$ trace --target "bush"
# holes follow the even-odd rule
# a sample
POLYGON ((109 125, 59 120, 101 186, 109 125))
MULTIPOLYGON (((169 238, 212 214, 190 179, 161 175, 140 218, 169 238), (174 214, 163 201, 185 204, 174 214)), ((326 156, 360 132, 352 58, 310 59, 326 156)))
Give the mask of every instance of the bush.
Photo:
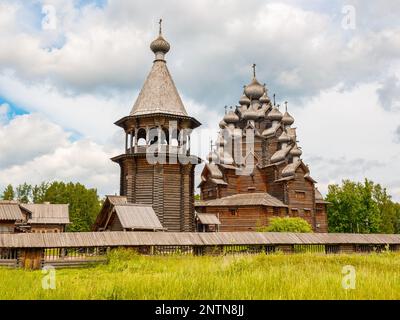
POLYGON ((301 218, 281 218, 277 217, 271 219, 269 226, 260 227, 257 231, 262 232, 290 232, 305 233, 309 233, 313 232, 312 228, 308 222, 301 218))

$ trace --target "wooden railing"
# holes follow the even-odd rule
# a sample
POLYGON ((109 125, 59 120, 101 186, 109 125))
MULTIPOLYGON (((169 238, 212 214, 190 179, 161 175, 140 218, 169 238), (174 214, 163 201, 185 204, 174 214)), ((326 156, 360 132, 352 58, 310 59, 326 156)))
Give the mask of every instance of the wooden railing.
POLYGON ((89 264, 104 263, 107 259, 107 253, 116 248, 130 248, 139 254, 150 255, 232 255, 255 254, 269 254, 280 252, 291 254, 302 253, 331 254, 354 253, 379 253, 385 251, 400 251, 400 235, 370 235, 342 234, 338 235, 326 234, 260 233, 253 232, 243 233, 172 233, 164 232, 160 233, 142 232, 93 232, 89 233, 30 234, 0 235, 0 266, 19 267, 38 269, 44 266, 65 267, 76 267, 89 264))

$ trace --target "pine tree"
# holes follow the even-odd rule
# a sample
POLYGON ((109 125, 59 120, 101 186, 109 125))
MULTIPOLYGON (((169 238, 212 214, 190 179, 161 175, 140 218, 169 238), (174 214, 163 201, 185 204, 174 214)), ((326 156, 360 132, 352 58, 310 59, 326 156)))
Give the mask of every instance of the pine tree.
POLYGON ((10 183, 5 189, 2 196, 0 197, 4 200, 14 200, 15 196, 15 194, 13 186, 10 183))

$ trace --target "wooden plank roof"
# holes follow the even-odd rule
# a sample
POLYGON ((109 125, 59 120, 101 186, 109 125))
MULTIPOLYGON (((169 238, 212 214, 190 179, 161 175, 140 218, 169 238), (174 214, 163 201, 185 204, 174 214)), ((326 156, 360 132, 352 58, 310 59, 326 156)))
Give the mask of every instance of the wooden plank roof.
POLYGON ((126 229, 154 230, 164 230, 164 229, 158 218, 151 205, 147 206, 146 205, 130 204, 124 204, 122 205, 115 205, 114 208, 123 228, 126 229))
POLYGON ((144 84, 134 105, 131 112, 132 116, 138 115, 160 113, 167 113, 175 115, 186 116, 188 115, 165 62, 166 61, 154 61, 154 62, 150 72, 147 77, 144 84))
POLYGON ((217 216, 215 214, 203 213, 196 213, 196 215, 198 218, 201 224, 208 225, 220 225, 221 223, 217 216))
POLYGON ((18 203, 17 202, 9 201, 0 201, 0 220, 21 220, 24 218, 21 210, 18 203))
POLYGON ((195 233, 150 232, 83 232, 81 233, 32 233, 10 234, 0 234, 0 248, 43 248, 66 247, 85 247, 108 246, 114 247, 121 246, 162 245, 197 245, 201 246, 206 245, 212 246, 217 245, 256 245, 303 244, 400 244, 400 235, 388 234, 347 234, 307 233, 239 232, 195 233))
POLYGON ((280 207, 288 207, 283 202, 269 194, 265 192, 261 193, 244 193, 211 200, 205 201, 204 200, 196 201, 195 205, 196 207, 211 206, 252 206, 259 205, 263 206, 280 207))
POLYGON ((31 218, 28 221, 29 224, 70 224, 69 215, 69 208, 68 204, 49 204, 43 203, 45 204, 20 204, 21 208, 26 210, 32 214, 31 218))

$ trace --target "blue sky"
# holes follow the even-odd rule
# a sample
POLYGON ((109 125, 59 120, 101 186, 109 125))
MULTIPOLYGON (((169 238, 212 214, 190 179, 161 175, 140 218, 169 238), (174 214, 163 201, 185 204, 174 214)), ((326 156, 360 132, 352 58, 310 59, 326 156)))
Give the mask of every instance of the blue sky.
MULTIPOLYGON (((172 46, 167 56, 168 66, 189 112, 204 124, 197 130, 206 142, 214 136, 226 105, 235 105, 242 92, 242 86, 250 81, 252 63, 257 63, 257 78, 266 85, 271 95, 276 92, 278 102, 289 101, 289 108, 296 120, 304 161, 310 165, 312 175, 324 193, 330 183, 338 183, 342 179, 362 180, 367 177, 388 187, 395 198, 400 200, 400 178, 392 172, 400 172, 400 39, 400 2, 388 0, 378 2, 354 0, 344 1, 260 1, 183 1, 179 0, 155 1, 83 1, 51 0, 20 1, 0 0, 0 37, 7 45, 0 50, 0 117, 4 112, 7 103, 7 119, 0 118, 0 138, 5 136, 0 142, 0 188, 7 184, 57 179, 79 181, 99 189, 102 194, 118 192, 119 170, 109 159, 122 151, 123 135, 113 123, 130 111, 153 60, 149 45, 157 33, 157 21, 162 16, 164 20, 164 34, 172 46), (346 28, 343 24, 345 6, 352 6, 355 14, 355 28, 346 28), (42 9, 46 6, 54 7, 55 20, 44 27, 48 13, 42 9), (16 146, 29 143, 29 148, 18 152, 16 146), (9 162, 11 157, 19 161, 9 162)), ((198 153, 204 157, 208 150, 208 144, 198 146, 198 153)))

